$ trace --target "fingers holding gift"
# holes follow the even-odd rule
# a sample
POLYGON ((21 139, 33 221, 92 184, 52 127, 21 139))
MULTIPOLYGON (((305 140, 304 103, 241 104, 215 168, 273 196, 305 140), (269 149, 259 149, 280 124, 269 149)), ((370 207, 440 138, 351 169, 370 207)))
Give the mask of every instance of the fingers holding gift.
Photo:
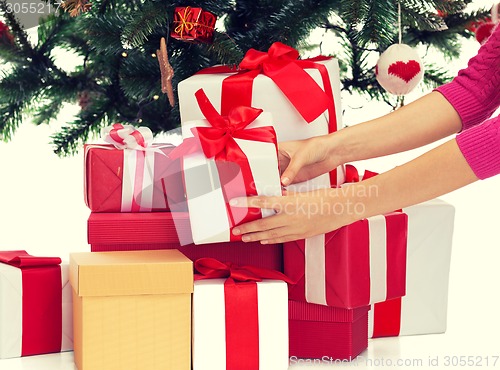
POLYGON ((332 189, 305 193, 296 193, 281 197, 262 197, 234 198, 230 205, 242 207, 274 209, 277 214, 240 225, 232 230, 234 235, 243 235, 242 241, 260 241, 264 244, 282 242, 300 239, 327 232, 337 228, 337 222, 331 211, 331 202, 335 195, 331 193, 332 189))

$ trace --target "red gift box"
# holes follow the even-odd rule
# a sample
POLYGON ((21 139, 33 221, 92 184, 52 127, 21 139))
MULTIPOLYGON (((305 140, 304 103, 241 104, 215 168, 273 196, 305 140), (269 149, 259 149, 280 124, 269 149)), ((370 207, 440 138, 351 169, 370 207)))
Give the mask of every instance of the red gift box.
POLYGON ((35 257, 30 255, 25 251, 17 251, 0 251, 0 359, 52 353, 71 350, 73 345, 72 328, 71 290, 68 280, 68 265, 61 266, 61 259, 57 257, 35 257))
POLYGON ((324 361, 339 359, 340 360, 352 360, 368 347, 368 316, 369 306, 353 309, 337 308, 289 300, 289 349, 292 364, 296 358, 318 358, 324 361))
POLYGON ((85 145, 85 201, 88 207, 94 212, 139 212, 175 210, 180 211, 186 210, 182 177, 179 160, 173 160, 167 156, 175 147, 168 145, 157 145, 155 150, 145 151, 126 149, 117 149, 112 145, 85 145))
POLYGON ((171 36, 173 38, 186 41, 192 41, 208 43, 212 42, 214 34, 216 20, 216 16, 212 12, 205 11, 201 8, 194 8, 187 6, 189 7, 179 7, 175 8, 174 18, 171 36))
POLYGON ((296 284, 290 287, 289 298, 293 300, 345 308, 356 308, 398 297, 405 296, 407 225, 407 215, 398 211, 382 216, 377 216, 359 221, 329 233, 304 240, 284 243, 284 271, 296 284))
POLYGON ((155 213, 91 213, 88 220, 88 241, 93 252, 116 251, 166 249, 178 249, 190 259, 194 261, 200 258, 209 257, 226 262, 231 262, 241 265, 249 265, 283 272, 283 244, 262 245, 256 242, 251 243, 235 242, 216 243, 200 245, 192 244, 190 224, 187 212, 157 212, 155 213))

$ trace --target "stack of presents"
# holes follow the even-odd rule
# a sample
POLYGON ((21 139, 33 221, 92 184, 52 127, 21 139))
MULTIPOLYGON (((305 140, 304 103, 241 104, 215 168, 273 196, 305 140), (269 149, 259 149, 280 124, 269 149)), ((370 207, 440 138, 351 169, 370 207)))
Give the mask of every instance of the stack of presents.
MULTIPOLYGON (((297 51, 276 42, 267 53, 250 50, 238 69, 212 67, 181 82, 178 87, 183 142, 177 146, 153 143, 149 130, 116 124, 103 131, 107 144, 90 144, 85 146, 85 198, 91 212, 88 222, 89 253, 71 253, 68 265, 57 258, 33 257, 23 251, 0 252, 0 359, 72 350, 78 369, 192 369, 287 370, 290 357, 352 360, 367 348, 369 338, 445 332, 446 323, 448 280, 455 208, 440 199, 384 215, 368 218, 323 235, 281 244, 244 243, 230 232, 235 225, 271 215, 274 211, 230 207, 229 200, 238 196, 282 195, 277 155, 277 143, 328 134, 341 129, 341 104, 338 60, 324 57, 300 60, 297 51)), ((322 176, 292 187, 295 192, 341 185, 351 180, 342 166, 322 176)))

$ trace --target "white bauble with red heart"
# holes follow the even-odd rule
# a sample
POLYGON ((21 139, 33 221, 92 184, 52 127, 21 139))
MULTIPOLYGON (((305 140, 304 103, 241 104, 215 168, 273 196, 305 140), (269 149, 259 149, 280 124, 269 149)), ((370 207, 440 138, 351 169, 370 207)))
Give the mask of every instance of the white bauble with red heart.
POLYGON ((383 88, 388 92, 395 95, 405 95, 412 91, 419 83, 422 79, 424 74, 424 66, 416 50, 405 44, 393 44, 386 51, 381 54, 375 68, 376 79, 383 88))

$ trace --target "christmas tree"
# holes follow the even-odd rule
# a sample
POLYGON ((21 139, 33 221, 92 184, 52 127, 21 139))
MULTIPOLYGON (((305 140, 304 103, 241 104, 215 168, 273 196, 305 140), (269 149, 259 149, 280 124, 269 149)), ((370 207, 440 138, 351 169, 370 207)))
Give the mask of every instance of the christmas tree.
POLYGON ((21 8, 17 9, 8 0, 0 0, 0 13, 3 19, 0 25, 0 56, 5 62, 0 83, 0 138, 8 142, 28 114, 36 124, 45 124, 55 119, 65 103, 79 103, 81 110, 73 122, 67 122, 53 138, 56 153, 64 155, 73 153, 103 126, 116 122, 146 125, 155 133, 171 130, 180 124, 178 104, 170 105, 168 94, 163 94, 159 61, 160 39, 165 36, 167 43, 167 55, 174 72, 171 82, 174 96, 178 82, 209 66, 216 64, 237 65, 249 48, 266 51, 272 43, 279 41, 304 52, 313 47, 308 40, 312 31, 322 28, 338 41, 339 50, 336 55, 341 65, 341 83, 345 91, 366 94, 371 98, 390 102, 390 98, 377 82, 369 56, 383 52, 390 45, 398 42, 398 13, 404 42, 411 46, 423 45, 435 48, 443 55, 441 66, 426 62, 425 83, 430 86, 442 84, 450 78, 446 72, 446 60, 458 56, 461 38, 475 36, 470 30, 471 22, 483 19, 490 10, 465 11, 471 0, 206 0, 186 1, 154 0, 66 0, 61 4, 55 1, 32 0, 35 5, 42 2, 51 12, 39 23, 37 44, 30 42, 26 29, 27 25, 20 21, 21 8), (174 22, 175 8, 187 6, 206 10, 217 16, 218 22, 212 40, 205 42, 189 42, 168 36, 175 28, 187 26, 174 22), (70 68, 54 56, 62 50, 77 56, 79 65, 70 68))

